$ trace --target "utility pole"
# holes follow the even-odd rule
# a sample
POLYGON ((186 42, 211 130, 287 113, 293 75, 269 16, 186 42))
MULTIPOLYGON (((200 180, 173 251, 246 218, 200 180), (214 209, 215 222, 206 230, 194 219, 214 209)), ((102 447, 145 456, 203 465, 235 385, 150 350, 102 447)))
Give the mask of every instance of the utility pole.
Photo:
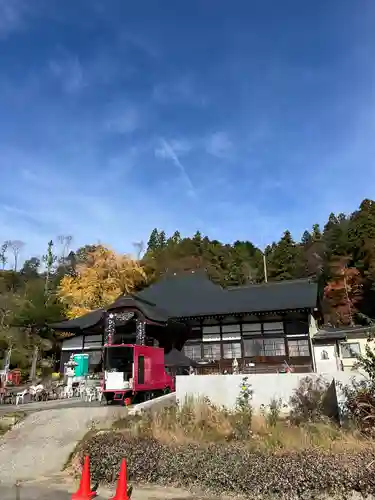
POLYGON ((263 259, 264 275, 264 280, 266 284, 268 282, 267 269, 267 265, 265 252, 263 252, 263 259))
POLYGON ((345 292, 349 312, 350 326, 354 326, 352 313, 351 302, 349 296, 347 281, 345 270, 347 269, 346 265, 343 271, 345 292))

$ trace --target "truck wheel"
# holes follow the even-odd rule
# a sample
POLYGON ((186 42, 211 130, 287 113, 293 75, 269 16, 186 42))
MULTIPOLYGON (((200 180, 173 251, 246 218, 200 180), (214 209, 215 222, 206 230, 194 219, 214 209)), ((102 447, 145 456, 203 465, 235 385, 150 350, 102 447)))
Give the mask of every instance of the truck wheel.
POLYGON ((171 391, 172 390, 168 387, 166 387, 163 392, 164 395, 169 394, 171 391))

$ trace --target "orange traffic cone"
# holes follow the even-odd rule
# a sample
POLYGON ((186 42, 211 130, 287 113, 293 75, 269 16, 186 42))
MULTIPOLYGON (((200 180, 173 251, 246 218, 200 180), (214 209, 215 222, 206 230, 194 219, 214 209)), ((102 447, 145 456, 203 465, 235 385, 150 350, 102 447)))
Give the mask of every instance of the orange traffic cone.
POLYGON ((121 463, 120 472, 118 480, 116 492, 114 497, 113 497, 109 500, 130 500, 131 492, 131 488, 127 489, 127 470, 126 461, 124 458, 121 463))
POLYGON ((79 488, 76 493, 73 493, 71 499, 74 500, 90 500, 97 495, 96 491, 91 491, 90 482, 90 467, 89 458, 90 457, 86 456, 84 462, 83 470, 82 471, 82 475, 80 483, 79 488))

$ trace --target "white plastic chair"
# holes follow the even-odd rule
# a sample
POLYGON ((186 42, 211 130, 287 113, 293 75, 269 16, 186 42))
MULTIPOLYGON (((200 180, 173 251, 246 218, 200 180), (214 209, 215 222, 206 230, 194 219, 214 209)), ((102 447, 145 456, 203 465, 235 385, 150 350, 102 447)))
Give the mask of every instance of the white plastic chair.
POLYGON ((93 387, 88 387, 86 388, 85 397, 85 401, 90 402, 95 401, 97 398, 97 393, 95 388, 93 387))
POLYGON ((79 392, 79 396, 81 399, 85 399, 86 389, 86 384, 83 380, 83 382, 81 382, 80 381, 78 390, 79 392))
POLYGON ((64 391, 63 394, 64 398, 72 398, 74 394, 73 391, 73 389, 69 389, 66 385, 66 387, 64 387, 64 391))
POLYGON ((25 403, 26 396, 28 395, 28 391, 26 388, 25 390, 16 394, 16 405, 23 404, 25 403))
POLYGON ((97 402, 101 402, 103 397, 103 388, 101 386, 97 386, 99 387, 96 387, 96 399, 99 401, 97 402))

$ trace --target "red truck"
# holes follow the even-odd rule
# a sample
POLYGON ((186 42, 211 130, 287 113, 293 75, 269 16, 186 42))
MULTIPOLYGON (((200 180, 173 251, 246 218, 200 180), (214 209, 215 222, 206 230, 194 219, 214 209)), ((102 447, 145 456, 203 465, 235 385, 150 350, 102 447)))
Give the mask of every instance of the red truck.
POLYGON ((164 349, 156 347, 142 345, 124 344, 120 345, 105 345, 103 361, 104 365, 104 378, 103 393, 108 405, 113 402, 117 402, 125 405, 129 405, 141 402, 175 391, 174 379, 165 372, 164 349))

